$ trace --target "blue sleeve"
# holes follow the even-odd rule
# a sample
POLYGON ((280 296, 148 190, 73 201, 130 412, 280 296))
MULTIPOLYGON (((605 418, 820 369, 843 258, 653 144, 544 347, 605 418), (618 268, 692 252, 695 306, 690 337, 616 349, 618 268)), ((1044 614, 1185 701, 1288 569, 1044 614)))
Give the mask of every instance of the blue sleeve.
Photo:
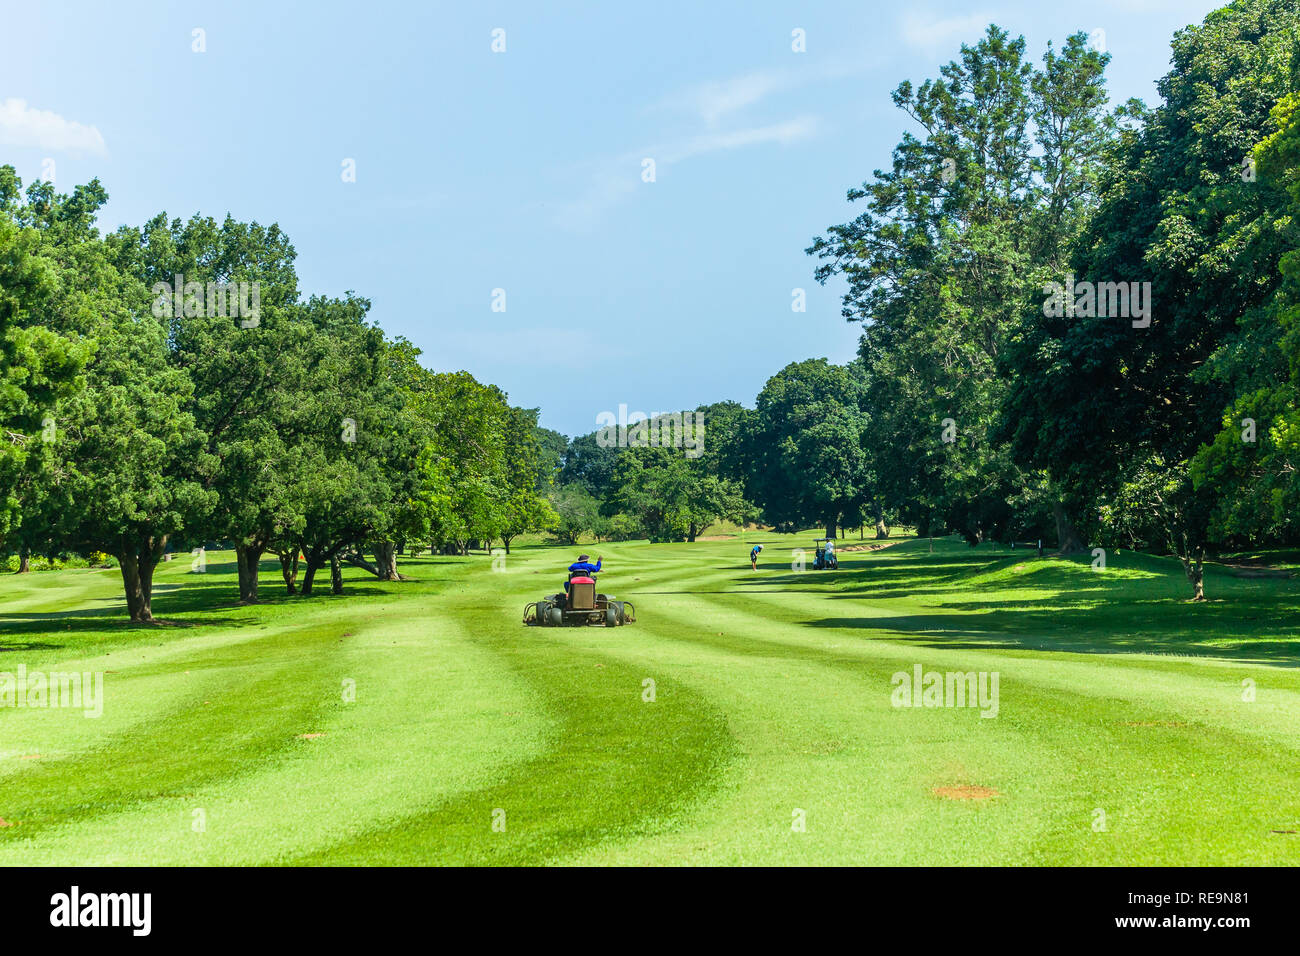
POLYGON ((603 558, 599 557, 598 556, 598 560, 595 566, 594 571, 600 571, 603 558))

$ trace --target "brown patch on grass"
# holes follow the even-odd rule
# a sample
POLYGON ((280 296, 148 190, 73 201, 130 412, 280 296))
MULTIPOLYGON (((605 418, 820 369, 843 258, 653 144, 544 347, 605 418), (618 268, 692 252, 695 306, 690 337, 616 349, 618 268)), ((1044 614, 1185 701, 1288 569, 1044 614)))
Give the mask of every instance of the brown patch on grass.
POLYGON ((297 735, 298 739, 302 739, 306 740, 319 738, 327 735, 323 732, 313 732, 311 733, 306 733, 297 735))
POLYGON ((983 800, 1002 795, 998 791, 989 787, 970 785, 962 785, 958 786, 934 787, 932 793, 942 798, 954 800, 983 800))
POLYGON ((1176 721, 1126 721, 1123 725, 1131 727, 1150 727, 1173 728, 1186 728, 1188 724, 1176 721))
POLYGON ((35 754, 23 755, 18 759, 26 760, 39 759, 41 754, 36 753, 35 754))
POLYGON ((2 817, 0 817, 0 828, 4 828, 11 827, 17 825, 17 821, 7 821, 2 817))

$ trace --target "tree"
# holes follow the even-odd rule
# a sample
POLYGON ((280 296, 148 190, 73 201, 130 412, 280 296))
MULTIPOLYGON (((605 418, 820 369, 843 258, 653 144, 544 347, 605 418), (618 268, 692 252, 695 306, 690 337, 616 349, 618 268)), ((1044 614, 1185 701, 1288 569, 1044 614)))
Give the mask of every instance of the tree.
POLYGON ((602 510, 609 517, 624 515, 634 520, 649 536, 651 541, 693 541, 710 524, 722 518, 734 518, 743 515, 743 500, 738 483, 709 473, 700 460, 687 458, 683 452, 675 448, 655 447, 633 447, 620 455, 616 466, 611 490, 602 510))
MULTIPOLYGON (((431 375, 428 389, 421 393, 410 411, 423 421, 430 437, 418 460, 420 483, 418 493, 427 510, 431 538, 440 544, 453 546, 457 553, 467 554, 472 542, 489 541, 499 536, 507 522, 507 505, 511 489, 508 436, 519 420, 513 416, 504 393, 494 386, 481 384, 466 371, 431 375)), ((535 485, 535 471, 529 471, 527 482, 535 485)), ((520 440, 531 441, 531 433, 520 440)))
POLYGON ((296 313, 297 287, 293 247, 278 227, 196 216, 184 221, 159 214, 141 228, 123 227, 107 239, 116 266, 141 281, 155 296, 152 311, 166 326, 172 364, 185 371, 194 385, 188 410, 205 436, 205 450, 215 464, 203 483, 214 493, 214 506, 202 524, 185 529, 191 540, 232 540, 236 553, 240 602, 257 602, 259 559, 291 519, 290 485, 283 479, 293 440, 292 407, 306 398, 312 386, 304 363, 307 330, 296 313))
MULTIPOLYGON (((570 441, 563 434, 537 425, 535 432, 535 439, 538 447, 539 463, 537 478, 537 491, 545 493, 556 484, 563 468, 570 441)), ((540 409, 533 409, 535 419, 540 415, 540 409)))
POLYGON ((600 524, 600 502, 581 484, 561 485, 554 491, 549 502, 557 518, 551 529, 561 540, 570 545, 577 545, 583 535, 592 533, 600 524))
POLYGON ((594 497, 603 498, 611 487, 615 463, 621 450, 617 445, 603 446, 598 442, 598 432, 593 432, 589 434, 575 437, 569 444, 557 482, 561 486, 580 484, 594 497))
POLYGON ((1059 55, 1049 46, 1040 71, 1024 59, 1024 42, 991 25, 982 39, 918 88, 905 81, 894 91, 893 102, 923 128, 923 138, 906 133, 894 152, 892 169, 848 193, 850 201, 866 201, 866 210, 850 223, 832 227, 807 250, 823 260, 816 278, 846 277, 843 316, 865 325, 860 350, 874 422, 873 453, 878 510, 895 509, 927 530, 940 523, 958 529, 972 544, 1001 535, 1026 519, 1013 508, 1031 482, 995 431, 1008 384, 996 375, 1004 349, 1019 324, 1027 293, 1039 272, 1052 273, 1062 243, 1083 213, 1096 176, 1089 156, 1110 126, 1103 112, 1105 55, 1089 49, 1084 34, 1070 37, 1059 55))
POLYGON ((1275 131, 1254 149, 1259 188, 1277 215, 1269 225, 1287 249, 1279 258, 1280 283, 1272 298, 1259 309, 1241 316, 1239 339, 1224 346, 1211 362, 1217 373, 1231 382, 1238 396, 1224 414, 1220 433, 1193 458, 1191 474, 1195 487, 1215 496, 1210 530, 1226 538, 1293 543, 1300 537, 1300 251, 1300 99, 1300 94, 1291 93, 1271 111, 1275 131), (1241 353, 1252 343, 1258 346, 1249 357, 1241 353), (1276 337, 1272 346, 1264 345, 1268 337, 1276 337))
MULTIPOLYGON (((41 235, 36 228, 20 226, 13 217, 18 210, 19 182, 11 166, 0 167, 0 490, 0 540, 20 534, 24 510, 34 519, 52 461, 48 439, 58 427, 57 404, 85 385, 80 377, 92 351, 90 344, 55 333, 41 323, 61 304, 58 290, 61 279, 56 263, 41 253, 41 235)), ((21 570, 25 571, 32 541, 49 535, 43 521, 36 521, 21 535, 21 570)))
POLYGON ((401 581, 396 558, 399 544, 426 535, 429 525, 426 506, 420 497, 420 478, 414 464, 430 439, 429 424, 417 415, 409 414, 418 396, 430 387, 430 375, 419 363, 420 350, 403 338, 383 344, 379 383, 370 396, 378 411, 377 420, 381 465, 388 489, 381 506, 382 519, 374 529, 370 547, 375 557, 374 573, 383 581, 401 581))
MULTIPOLYGON (((1014 352, 1023 387, 1038 393, 1015 404, 1023 424, 1015 432, 1015 446, 1038 463, 1048 465, 1076 500, 1101 505, 1128 487, 1157 488, 1166 505, 1151 513, 1169 523, 1161 537, 1186 567, 1194 567, 1210 540, 1210 486, 1196 488, 1191 461, 1220 428, 1220 413, 1235 396, 1277 369, 1258 356, 1277 362, 1276 326, 1259 319, 1276 290, 1286 231, 1278 231, 1274 194, 1243 176, 1243 162, 1255 144, 1278 130, 1270 108, 1295 87, 1294 42, 1300 10, 1280 0, 1241 0, 1174 36, 1172 69, 1158 84, 1165 102, 1121 134, 1107 155, 1099 184, 1100 204, 1075 244, 1070 260, 1073 274, 1091 283, 1149 283, 1147 319, 1095 314, 1084 295, 1073 315, 1044 308, 1014 352)), ((1204 596, 1199 575, 1189 574, 1194 599, 1204 596)))
POLYGON ((544 530, 554 524, 556 516, 545 497, 539 491, 539 484, 549 488, 549 477, 542 481, 543 470, 555 468, 555 461, 544 455, 539 439, 545 431, 537 426, 538 409, 524 409, 509 407, 506 414, 504 440, 509 451, 506 457, 504 500, 497 534, 509 555, 511 541, 519 535, 544 530))
MULTIPOLYGON (((364 321, 370 305, 369 300, 349 294, 343 300, 312 296, 301 312, 312 328, 310 369, 311 395, 298 403, 296 410, 303 423, 294 451, 292 499, 297 502, 298 518, 285 537, 307 559, 301 590, 304 596, 312 592, 315 573, 329 563, 333 572, 345 551, 387 535, 391 525, 396 482, 404 481, 405 469, 396 472, 393 463, 403 457, 392 445, 400 439, 393 426, 400 409, 400 396, 385 384, 387 344, 380 330, 364 321)), ((334 592, 341 590, 341 574, 331 574, 334 592)))
POLYGON ((758 398, 745 441, 752 454, 752 470, 746 483, 746 495, 762 507, 767 519, 779 527, 791 530, 815 522, 825 527, 828 536, 834 536, 841 525, 856 527, 872 494, 867 449, 871 422, 863 406, 865 395, 861 379, 843 367, 831 365, 826 359, 813 359, 791 364, 769 379, 758 398))
MULTIPOLYGON (((49 182, 30 185, 25 204, 17 208, 15 219, 39 235, 39 255, 53 263, 61 281, 44 321, 53 333, 96 348, 85 364, 85 387, 65 396, 54 416, 48 450, 53 462, 43 505, 51 536, 72 549, 105 551, 118 557, 131 621, 152 622, 152 575, 172 536, 200 519, 212 507, 213 497, 203 484, 213 465, 204 448, 204 437, 188 407, 194 387, 186 372, 169 364, 168 329, 151 314, 149 294, 143 284, 115 267, 93 223, 108 195, 97 182, 76 188, 71 195, 57 195, 49 182)), ((5 203, 12 205, 13 178, 6 176, 5 203)))

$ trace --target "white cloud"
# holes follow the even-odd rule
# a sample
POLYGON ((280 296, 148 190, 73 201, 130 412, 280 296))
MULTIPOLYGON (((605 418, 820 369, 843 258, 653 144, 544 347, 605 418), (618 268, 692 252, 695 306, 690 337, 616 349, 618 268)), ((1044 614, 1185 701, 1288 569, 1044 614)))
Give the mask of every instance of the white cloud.
POLYGON ((22 147, 34 147, 54 152, 67 152, 106 156, 107 150, 104 139, 97 127, 69 120, 52 111, 29 108, 25 100, 14 98, 0 100, 0 144, 22 147))
POLYGON ((974 44, 982 36, 988 25, 996 20, 996 16, 989 13, 980 13, 942 18, 924 13, 910 12, 903 19, 901 26, 902 37, 909 45, 930 54, 942 53, 955 55, 961 43, 974 44))
POLYGON ((791 83, 787 74, 770 71, 760 71, 724 80, 705 83, 683 91, 663 101, 660 105, 694 112, 710 126, 714 126, 726 115, 759 102, 769 94, 786 87, 791 83))
POLYGON ((609 157, 590 163, 587 190, 575 199, 553 203, 555 221, 563 227, 581 230, 594 228, 605 211, 646 186, 641 179, 643 158, 654 159, 657 176, 668 166, 711 153, 772 143, 786 145, 814 136, 820 126, 816 116, 805 115, 781 122, 725 130, 723 121, 746 108, 758 105, 773 94, 793 91, 811 84, 857 74, 866 69, 870 59, 856 55, 851 58, 833 58, 800 68, 756 70, 729 78, 701 83, 679 90, 649 106, 650 111, 665 110, 688 115, 699 132, 692 135, 685 134, 614 157, 609 157))
POLYGON ((645 156, 662 157, 656 160, 660 165, 676 163, 689 158, 714 152, 774 142, 785 145, 808 138, 816 132, 818 121, 816 117, 804 116, 789 121, 762 126, 701 135, 680 143, 644 152, 645 156))
POLYGON ((771 143, 787 145, 809 138, 817 132, 819 125, 818 117, 804 116, 790 120, 762 126, 707 133, 630 152, 598 167, 586 192, 578 199, 556 204, 555 222, 566 228, 583 230, 592 228, 607 209, 621 201, 639 188, 646 188, 641 179, 642 160, 649 157, 655 161, 657 175, 669 166, 711 153, 771 143))
POLYGON ((772 94, 795 90, 808 85, 862 73, 870 66, 870 58, 865 55, 822 59, 797 69, 758 70, 721 80, 710 81, 680 90, 654 104, 653 109, 669 109, 693 114, 704 121, 707 126, 714 127, 728 115, 761 102, 772 94))

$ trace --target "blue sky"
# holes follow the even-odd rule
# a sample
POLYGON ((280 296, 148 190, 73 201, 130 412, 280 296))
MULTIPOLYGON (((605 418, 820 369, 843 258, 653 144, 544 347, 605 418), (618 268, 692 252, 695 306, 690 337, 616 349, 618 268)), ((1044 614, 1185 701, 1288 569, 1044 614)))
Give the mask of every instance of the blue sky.
POLYGON ((730 398, 749 404, 768 377, 792 360, 822 356, 842 362, 854 355, 858 331, 839 316, 840 286, 817 287, 805 249, 813 235, 853 215, 844 191, 884 166, 908 121, 888 100, 900 80, 925 80, 992 21, 1026 38, 1033 59, 1074 31, 1104 30, 1113 100, 1136 96, 1156 102, 1154 81, 1167 70, 1171 34, 1221 4, 1207 0, 989 4, 792 2, 601 4, 312 2, 126 3, 9 3, 0 24, 0 158, 30 182, 51 158, 60 190, 99 176, 112 196, 101 224, 139 223, 159 211, 279 222, 294 241, 303 293, 365 294, 385 331, 412 339, 434 370, 464 369, 507 390, 514 404, 542 408, 542 423, 571 435, 593 430, 601 409, 665 410, 730 398), (792 289, 807 289, 807 312, 791 312, 792 289), (794 29, 805 31, 806 53, 791 50, 794 29), (342 181, 343 160, 355 160, 356 182, 342 181), (494 289, 505 289, 505 312, 492 311, 494 289), (644 159, 655 159, 655 182, 643 182, 644 159), (497 28, 505 30, 505 53, 491 50, 497 28), (203 29, 206 52, 194 53, 194 29, 203 29))

